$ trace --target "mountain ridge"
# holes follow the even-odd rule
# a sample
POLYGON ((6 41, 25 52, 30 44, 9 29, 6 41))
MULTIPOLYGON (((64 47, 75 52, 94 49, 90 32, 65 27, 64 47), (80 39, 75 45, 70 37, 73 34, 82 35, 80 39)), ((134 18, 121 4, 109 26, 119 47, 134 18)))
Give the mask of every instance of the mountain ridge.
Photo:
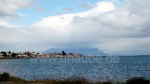
POLYGON ((80 54, 84 56, 102 56, 106 54, 102 51, 96 48, 88 48, 82 47, 84 48, 51 48, 43 52, 46 53, 56 53, 54 52, 58 53, 62 53, 60 52, 65 51, 67 54, 72 53, 76 54, 80 54))

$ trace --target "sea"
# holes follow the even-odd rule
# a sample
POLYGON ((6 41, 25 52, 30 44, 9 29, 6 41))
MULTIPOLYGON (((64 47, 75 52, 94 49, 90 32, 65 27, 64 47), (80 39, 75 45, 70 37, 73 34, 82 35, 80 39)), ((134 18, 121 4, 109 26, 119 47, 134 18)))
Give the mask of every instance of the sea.
POLYGON ((6 72, 13 76, 22 78, 26 80, 41 80, 52 79, 63 80, 72 77, 81 77, 91 81, 95 81, 116 80, 126 80, 133 77, 139 77, 150 78, 150 56, 144 56, 140 55, 142 56, 105 56, 93 57, 73 58, 39 58, 19 59, 0 59, 0 73, 6 72))

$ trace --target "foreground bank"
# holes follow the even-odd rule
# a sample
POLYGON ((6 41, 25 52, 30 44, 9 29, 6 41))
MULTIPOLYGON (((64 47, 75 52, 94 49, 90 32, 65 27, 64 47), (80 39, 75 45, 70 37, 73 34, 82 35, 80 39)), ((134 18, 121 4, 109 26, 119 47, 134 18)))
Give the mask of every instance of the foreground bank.
POLYGON ((17 77, 13 77, 8 74, 9 73, 4 72, 3 74, 0 74, 0 84, 150 84, 150 79, 140 78, 142 77, 137 77, 131 78, 125 81, 119 80, 114 82, 113 80, 105 81, 103 82, 99 81, 93 82, 89 81, 82 77, 70 77, 66 79, 62 80, 34 80, 28 81, 17 77))

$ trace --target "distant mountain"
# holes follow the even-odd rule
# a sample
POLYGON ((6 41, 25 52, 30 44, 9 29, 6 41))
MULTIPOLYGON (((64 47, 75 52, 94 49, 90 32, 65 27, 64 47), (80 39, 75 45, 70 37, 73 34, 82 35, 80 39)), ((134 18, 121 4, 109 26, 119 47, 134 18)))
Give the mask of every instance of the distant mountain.
POLYGON ((69 53, 82 54, 84 56, 102 56, 106 54, 102 51, 96 48, 67 48, 61 49, 51 48, 43 52, 46 53, 56 53, 54 52, 58 53, 62 53, 60 52, 65 51, 68 55, 69 53))

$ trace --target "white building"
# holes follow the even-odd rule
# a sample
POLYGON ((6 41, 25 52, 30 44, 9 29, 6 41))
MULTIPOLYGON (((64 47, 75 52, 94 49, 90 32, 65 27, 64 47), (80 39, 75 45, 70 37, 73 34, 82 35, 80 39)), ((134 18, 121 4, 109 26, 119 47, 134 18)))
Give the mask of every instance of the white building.
POLYGON ((17 56, 19 58, 28 58, 28 55, 19 53, 17 56))
POLYGON ((3 58, 4 57, 2 53, 0 53, 0 58, 3 58))

